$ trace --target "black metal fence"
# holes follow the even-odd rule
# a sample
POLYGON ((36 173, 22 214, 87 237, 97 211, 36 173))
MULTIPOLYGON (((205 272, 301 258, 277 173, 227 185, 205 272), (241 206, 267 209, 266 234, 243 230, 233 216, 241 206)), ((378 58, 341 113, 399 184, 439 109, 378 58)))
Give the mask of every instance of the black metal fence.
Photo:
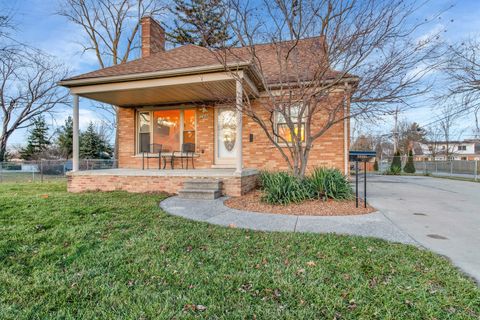
MULTIPOLYGON (((72 160, 39 160, 37 161, 5 162, 0 162, 0 183, 21 182, 41 182, 60 179, 65 179, 66 173, 72 170, 72 160)), ((117 160, 95 159, 81 159, 79 165, 80 170, 93 170, 117 168, 117 160)))

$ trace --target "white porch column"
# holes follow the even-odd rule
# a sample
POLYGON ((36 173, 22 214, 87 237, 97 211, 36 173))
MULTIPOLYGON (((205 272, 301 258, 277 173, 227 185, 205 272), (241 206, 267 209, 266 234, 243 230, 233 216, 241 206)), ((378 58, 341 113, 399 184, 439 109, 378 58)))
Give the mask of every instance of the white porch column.
POLYGON ((243 112, 242 114, 243 104, 243 85, 241 79, 236 79, 236 107, 237 111, 236 120, 237 125, 236 136, 236 173, 241 174, 243 165, 242 152, 242 134, 243 130, 242 125, 242 120, 243 112))
POLYGON ((79 171, 79 99, 78 95, 74 94, 72 94, 73 102, 73 153, 72 162, 73 164, 72 171, 79 171))

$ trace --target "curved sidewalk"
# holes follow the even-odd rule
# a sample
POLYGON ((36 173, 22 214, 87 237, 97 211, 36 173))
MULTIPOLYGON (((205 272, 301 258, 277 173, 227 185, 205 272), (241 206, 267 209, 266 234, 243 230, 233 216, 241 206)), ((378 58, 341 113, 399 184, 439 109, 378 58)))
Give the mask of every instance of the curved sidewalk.
POLYGON ((174 215, 197 221, 201 221, 224 226, 234 225, 236 227, 264 231, 312 232, 316 233, 331 233, 375 237, 390 241, 411 244, 418 244, 411 237, 396 226, 393 222, 380 212, 376 212, 363 215, 341 216, 302 216, 260 213, 238 210, 227 207, 222 202, 227 198, 220 198, 216 200, 195 200, 183 199, 175 196, 166 199, 160 203, 160 207, 168 213, 174 215))

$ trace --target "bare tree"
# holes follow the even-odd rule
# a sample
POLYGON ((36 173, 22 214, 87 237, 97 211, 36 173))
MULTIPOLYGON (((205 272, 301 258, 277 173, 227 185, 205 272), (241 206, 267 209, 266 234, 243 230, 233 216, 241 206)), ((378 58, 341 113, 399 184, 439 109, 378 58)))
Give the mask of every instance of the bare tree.
POLYGON ((443 69, 446 72, 448 83, 452 84, 449 86, 446 94, 441 95, 442 100, 448 98, 451 102, 456 104, 456 113, 463 114, 474 113, 476 132, 480 132, 480 44, 480 40, 474 39, 462 42, 457 45, 452 45, 449 49, 450 54, 446 56, 445 63, 443 69))
POLYGON ((373 135, 369 134, 360 134, 357 138, 353 140, 351 147, 352 150, 363 151, 368 151, 375 150, 376 142, 375 138, 373 135))
POLYGON ((456 127, 457 122, 461 116, 457 109, 455 105, 447 104, 442 109, 438 121, 438 125, 443 137, 443 141, 445 146, 444 152, 447 160, 455 153, 453 141, 459 140, 462 133, 460 129, 459 131, 456 127))
POLYGON ((440 145, 444 139, 443 136, 442 130, 438 124, 433 126, 432 126, 426 130, 426 145, 428 149, 431 160, 435 161, 437 157, 440 153, 440 145))
POLYGON ((1 125, 0 132, 0 162, 5 159, 7 144, 8 140, 15 130, 28 127, 32 124, 31 120, 35 117, 52 111, 56 106, 67 103, 68 94, 61 88, 55 84, 67 74, 66 69, 62 66, 54 63, 51 57, 42 53, 37 50, 29 49, 25 47, 15 47, 0 53, 0 121, 1 125))
POLYGON ((425 141, 426 131, 422 128, 415 122, 409 122, 405 120, 399 121, 398 128, 398 149, 402 154, 407 156, 409 151, 413 148, 415 142, 419 142, 421 143, 425 141))
POLYGON ((239 0, 230 0, 231 24, 235 37, 234 41, 243 47, 212 51, 235 78, 237 71, 236 67, 231 67, 231 61, 250 61, 254 66, 262 92, 259 104, 249 98, 245 89, 242 112, 261 127, 269 139, 276 147, 295 175, 304 177, 310 152, 315 142, 331 128, 353 117, 371 119, 380 114, 390 113, 399 105, 407 103, 408 99, 426 93, 431 86, 424 79, 436 66, 436 59, 441 55, 439 33, 430 33, 418 39, 414 35, 419 29, 431 21, 412 22, 410 18, 420 5, 400 0, 385 1, 375 0, 358 1, 354 0, 284 0, 264 1, 254 6, 239 0), (274 56, 265 56, 267 46, 269 54, 274 56), (280 118, 283 127, 277 126, 280 118), (272 43, 258 46, 260 42, 272 43))
MULTIPOLYGON (((65 17, 74 24, 81 28, 86 36, 84 40, 79 40, 84 52, 93 51, 97 59, 100 68, 127 62, 133 56, 139 51, 140 45, 139 37, 140 23, 141 18, 146 15, 157 16, 163 12, 166 7, 162 4, 160 0, 63 0, 57 14, 65 17)), ((116 107, 100 103, 96 104, 96 106, 108 112, 112 117, 111 126, 116 128, 116 107)), ((117 155, 118 147, 118 136, 116 133, 115 138, 115 155, 117 155)))
POLYGON ((0 2, 0 7, 1 11, 0 18, 0 53, 7 50, 11 47, 11 38, 9 32, 13 30, 13 22, 12 24, 13 15, 10 9, 8 9, 5 5, 0 2))

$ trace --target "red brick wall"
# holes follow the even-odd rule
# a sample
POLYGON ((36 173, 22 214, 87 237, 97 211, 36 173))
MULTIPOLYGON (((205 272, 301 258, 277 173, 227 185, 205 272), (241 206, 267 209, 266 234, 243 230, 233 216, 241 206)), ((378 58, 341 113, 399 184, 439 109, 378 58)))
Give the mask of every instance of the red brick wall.
POLYGON ((165 51, 165 33, 164 29, 160 26, 158 22, 151 17, 143 17, 141 20, 141 46, 142 58, 147 57, 153 54, 158 52, 165 51))
MULTIPOLYGON (((141 155, 135 155, 136 149, 136 110, 133 108, 127 108, 119 107, 118 112, 119 155, 118 158, 120 168, 133 168, 138 169, 142 168, 142 159, 141 155)), ((196 168, 211 168, 214 162, 214 109, 208 106, 205 113, 198 107, 196 111, 197 123, 196 133, 197 137, 196 143, 196 152, 198 155, 194 162, 196 168)), ((152 169, 158 168, 158 161, 155 159, 149 159, 149 164, 152 169)), ((181 163, 178 159, 174 165, 177 169, 181 167, 181 163)), ((167 162, 167 168, 170 168, 170 164, 167 162)))
MULTIPOLYGON (((272 143, 268 138, 263 129, 247 116, 243 117, 243 156, 244 166, 248 168, 253 168, 273 170, 283 170, 288 169, 288 165, 281 153, 272 143), (253 142, 249 141, 249 134, 253 134, 253 142)), ((345 166, 344 157, 344 127, 342 121, 332 127, 322 136, 313 143, 313 147, 310 153, 308 164, 308 169, 319 166, 335 167, 343 171, 345 166)), ((319 113, 314 118, 312 122, 312 133, 319 129, 325 121, 319 113)), ((336 100, 331 103, 338 103, 339 99, 343 99, 343 94, 339 94, 331 98, 336 100)), ((257 112, 262 113, 261 101, 257 101, 257 112)), ((264 110, 264 118, 267 117, 268 112, 264 110)), ((287 148, 285 148, 285 154, 289 153, 287 148)))
MULTIPOLYGON (((269 140, 263 130, 247 116, 243 116, 243 160, 245 168, 251 168, 275 170, 283 170, 288 168, 287 164, 282 157, 280 152, 269 140), (249 142, 249 134, 253 134, 253 142, 249 142)), ((309 157, 309 167, 322 166, 335 167, 344 171, 344 130, 343 121, 332 127, 321 137, 315 141, 309 157)), ((142 157, 135 157, 136 144, 135 129, 135 108, 119 108, 119 168, 142 168, 142 157)), ((197 138, 196 151, 198 156, 195 160, 195 168, 211 168, 214 163, 214 109, 210 106, 205 114, 201 109, 197 107, 197 138)), ((158 161, 150 159, 151 168, 157 168, 158 161)), ((314 123, 321 124, 323 120, 318 116, 314 123)), ((343 94, 339 94, 333 99, 343 99, 343 94)), ((179 169, 180 161, 174 165, 179 169)), ((260 100, 254 103, 260 104, 260 100)))
MULTIPOLYGON (((105 175, 98 175, 93 172, 71 173, 67 175, 67 188, 69 192, 104 191, 115 191, 119 190, 138 193, 147 192, 154 192, 177 193, 183 187, 184 181, 196 178, 185 176, 180 176, 126 175, 117 174, 105 175)), ((222 181, 222 194, 230 196, 240 196, 255 188, 257 183, 258 176, 255 174, 245 176, 211 177, 207 179, 216 179, 222 181)))

